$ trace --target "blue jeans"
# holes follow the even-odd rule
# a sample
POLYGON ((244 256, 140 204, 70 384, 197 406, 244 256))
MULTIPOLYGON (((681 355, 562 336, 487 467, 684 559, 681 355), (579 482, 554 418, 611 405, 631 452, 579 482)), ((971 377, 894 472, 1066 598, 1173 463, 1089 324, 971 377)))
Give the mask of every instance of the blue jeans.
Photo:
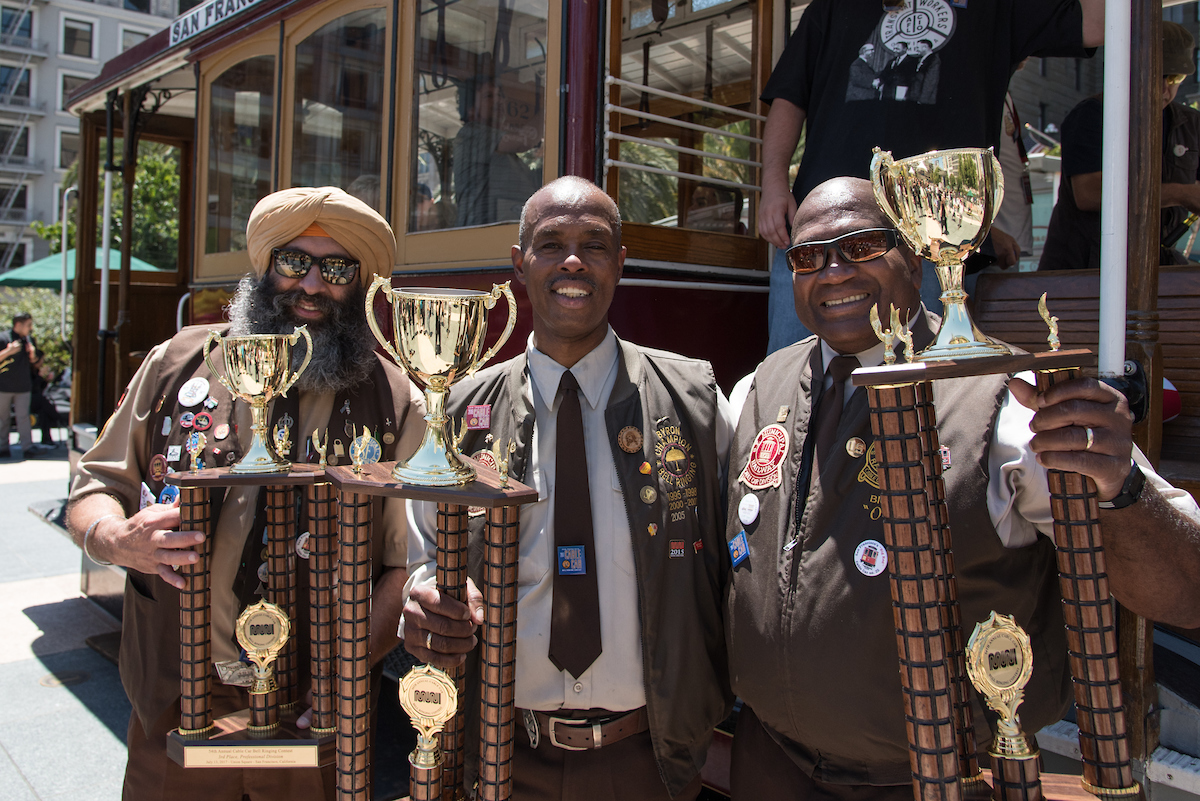
MULTIPOLYGON (((791 273, 786 264, 782 250, 776 249, 771 267, 768 312, 769 337, 768 354, 806 338, 812 334, 796 315, 791 273)), ((922 301, 928 310, 939 315, 943 312, 940 300, 941 288, 932 262, 923 259, 922 283, 920 292, 922 301)))

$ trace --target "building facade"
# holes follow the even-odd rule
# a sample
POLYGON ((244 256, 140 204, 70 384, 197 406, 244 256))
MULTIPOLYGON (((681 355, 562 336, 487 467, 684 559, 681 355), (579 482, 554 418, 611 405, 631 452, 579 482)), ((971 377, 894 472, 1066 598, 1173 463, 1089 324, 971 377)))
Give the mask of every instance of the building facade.
POLYGON ((49 254, 49 243, 35 236, 29 224, 34 221, 53 222, 58 219, 64 176, 75 161, 79 147, 79 120, 64 110, 65 100, 76 87, 99 74, 102 64, 166 26, 178 10, 177 0, 6 0, 0 3, 0 273, 49 254))

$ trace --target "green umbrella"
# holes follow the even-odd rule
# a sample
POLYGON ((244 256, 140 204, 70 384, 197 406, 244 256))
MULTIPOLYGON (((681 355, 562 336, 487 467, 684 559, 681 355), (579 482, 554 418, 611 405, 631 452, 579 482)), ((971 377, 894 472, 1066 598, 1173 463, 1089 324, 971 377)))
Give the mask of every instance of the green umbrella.
MULTIPOLYGON (((21 267, 10 270, 0 275, 0 286, 17 287, 35 287, 57 289, 61 287, 63 258, 60 252, 21 267)), ((131 267, 133 271, 162 272, 168 271, 131 256, 131 267)), ((75 249, 70 249, 66 253, 68 283, 74 280, 75 273, 75 249)), ((110 253, 110 268, 114 274, 120 270, 120 251, 114 248, 110 253)), ((95 263, 102 263, 102 251, 97 248, 95 263)))

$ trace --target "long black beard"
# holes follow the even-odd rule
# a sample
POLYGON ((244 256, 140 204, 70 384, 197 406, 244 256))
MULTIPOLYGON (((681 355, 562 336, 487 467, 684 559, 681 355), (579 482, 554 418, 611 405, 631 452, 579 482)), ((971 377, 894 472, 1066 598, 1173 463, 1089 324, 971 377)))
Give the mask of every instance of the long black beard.
MULTIPOLYGON (((302 392, 336 392, 365 382, 375 367, 374 338, 364 317, 365 287, 356 282, 356 289, 344 304, 323 295, 308 296, 308 300, 318 306, 325 316, 319 323, 308 322, 308 331, 313 341, 313 358, 294 386, 302 392)), ((259 282, 248 276, 242 279, 228 307, 232 335, 261 334, 289 334, 304 321, 293 313, 296 302, 307 295, 303 290, 280 291, 275 285, 272 273, 268 272, 259 282)), ((298 368, 303 358, 303 346, 298 346, 293 357, 293 369, 298 368)))

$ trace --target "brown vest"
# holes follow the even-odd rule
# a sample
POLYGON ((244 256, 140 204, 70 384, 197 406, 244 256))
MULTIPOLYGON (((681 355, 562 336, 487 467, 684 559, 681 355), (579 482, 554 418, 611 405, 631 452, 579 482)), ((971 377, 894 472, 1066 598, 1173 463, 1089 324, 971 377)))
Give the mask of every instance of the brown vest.
MULTIPOLYGON (((652 738, 661 776, 671 796, 677 795, 698 773, 706 757, 714 726, 726 717, 731 705, 722 622, 722 591, 727 578, 728 558, 722 542, 719 468, 716 446, 716 381, 708 363, 619 341, 621 361, 605 414, 614 463, 626 503, 638 581, 646 699, 652 738), (655 448, 670 437, 688 454, 696 473, 676 483, 663 480, 655 448), (643 433, 642 449, 630 454, 617 447, 619 433, 630 425, 643 433), (649 504, 638 500, 640 488, 649 484, 658 487, 657 499, 649 504), (656 465, 651 479, 640 472, 642 464, 656 465), (674 547, 683 544, 682 557, 674 547), (647 534, 652 523, 657 534, 647 534)), ((452 390, 447 412, 458 419, 470 404, 491 404, 491 429, 467 432, 462 449, 473 456, 486 449, 485 436, 491 434, 498 442, 516 441, 510 468, 515 479, 525 481, 535 421, 525 354, 479 373, 452 390)), ((483 561, 482 517, 472 517, 468 567, 476 582, 482 585, 483 561)), ((468 708, 478 708, 478 681, 469 681, 468 708)), ((469 750, 477 739, 468 736, 469 750)))
MULTIPOLYGON (((132 570, 127 570, 120 661, 122 682, 145 729, 179 698, 179 592, 156 576, 132 570)), ((182 444, 188 432, 177 424, 183 411, 207 411, 202 405, 187 410, 179 406, 178 391, 191 378, 201 376, 210 381, 209 395, 217 400, 203 458, 207 466, 224 466, 239 458, 250 442, 250 431, 232 431, 232 398, 207 368, 200 350, 210 329, 198 326, 185 328, 170 341, 159 363, 150 423, 149 453, 139 455, 139 462, 146 468, 155 453, 164 453, 171 444, 182 444), (230 435, 217 442, 212 434, 220 423, 230 424, 230 435), (164 415, 171 417, 171 429, 164 437, 161 426, 164 415), (213 448, 222 450, 214 457, 213 448)), ((409 408, 397 408, 394 398, 408 398, 407 377, 390 362, 379 360, 369 381, 337 393, 328 426, 330 443, 339 436, 348 446, 346 431, 350 425, 369 426, 381 443, 384 461, 410 455, 395 452, 409 408), (383 444, 382 436, 389 431, 397 437, 392 444, 383 444), (349 415, 341 412, 349 400, 349 415)), ((300 448, 302 462, 308 439, 305 433, 292 429, 293 460, 300 448)), ((374 574, 381 572, 384 537, 373 537, 374 574)), ((147 473, 143 480, 156 496, 165 485, 147 473)), ((173 471, 186 470, 187 452, 169 468, 173 471)), ((273 404, 271 422, 282 413, 280 404, 289 402, 286 398, 273 404)), ((218 516, 222 492, 213 491, 214 517, 218 516)), ((382 513, 382 498, 375 498, 372 508, 377 520, 382 513)), ((242 547, 242 543, 223 539, 220 547, 242 547)), ((212 357, 220 370, 220 348, 215 349, 212 357)), ((289 392, 291 402, 298 403, 298 389, 289 392)), ((301 674, 307 677, 307 664, 302 655, 301 674)))
MULTIPOLYGON (((819 477, 813 480, 797 527, 795 490, 810 413, 813 384, 821 382, 820 344, 814 337, 772 355, 761 365, 742 412, 730 461, 729 540, 745 528, 750 557, 734 569, 727 620, 733 687, 797 764, 820 781, 849 784, 905 784, 911 781, 888 572, 869 577, 856 567, 855 551, 864 540, 884 542, 874 448, 854 459, 843 446, 853 436, 872 443, 866 390, 857 389, 844 409, 833 452, 819 477), (758 491, 762 511, 753 523, 743 527, 735 511, 749 488, 738 480, 758 431, 775 421, 781 405, 791 406, 784 425, 791 437, 779 488, 758 491)), ((935 382, 941 444, 950 448, 952 467, 945 474, 963 629, 967 634, 993 610, 1015 616, 1033 640, 1035 669, 1020 715, 1028 733, 1060 718, 1069 695, 1066 648, 1052 544, 1046 537, 1026 548, 1004 549, 986 509, 987 458, 995 417, 1007 383, 1005 375, 935 382)), ((991 741, 990 724, 975 696, 975 724, 981 749, 991 741)))

